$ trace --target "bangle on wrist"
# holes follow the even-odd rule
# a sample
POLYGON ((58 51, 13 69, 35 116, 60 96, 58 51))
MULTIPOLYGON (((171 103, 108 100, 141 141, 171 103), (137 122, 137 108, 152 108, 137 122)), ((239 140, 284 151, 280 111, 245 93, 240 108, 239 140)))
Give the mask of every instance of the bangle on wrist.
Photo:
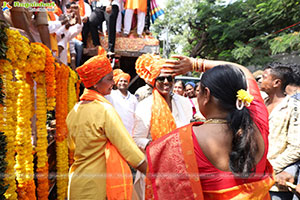
POLYGON ((198 58, 194 59, 193 67, 193 71, 201 72, 202 64, 202 60, 204 59, 196 59, 198 58))
POLYGON ((204 63, 205 59, 200 59, 197 61, 201 63, 199 64, 198 62, 199 68, 199 72, 204 72, 204 68, 202 67, 204 67, 204 63))
POLYGON ((197 57, 195 60, 195 70, 193 71, 199 71, 199 65, 197 57))

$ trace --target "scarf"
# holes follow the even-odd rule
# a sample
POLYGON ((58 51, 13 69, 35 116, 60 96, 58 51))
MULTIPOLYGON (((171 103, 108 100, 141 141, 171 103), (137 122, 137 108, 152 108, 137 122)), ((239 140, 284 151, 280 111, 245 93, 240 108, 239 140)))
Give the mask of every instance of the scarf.
MULTIPOLYGON (((132 194, 132 176, 131 171, 127 163, 124 159, 120 154, 114 145, 113 145, 109 140, 106 145, 105 151, 106 165, 106 191, 108 200, 126 199, 131 200, 132 194)), ((96 100, 102 102, 110 104, 110 102, 97 92, 93 90, 85 89, 84 92, 80 98, 81 102, 82 100, 91 101, 96 100)))

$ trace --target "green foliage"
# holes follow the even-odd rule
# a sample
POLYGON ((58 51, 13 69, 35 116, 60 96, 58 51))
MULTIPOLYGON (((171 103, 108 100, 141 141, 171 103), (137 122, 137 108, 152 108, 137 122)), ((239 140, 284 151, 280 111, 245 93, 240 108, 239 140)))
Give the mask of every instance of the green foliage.
POLYGON ((272 55, 279 53, 291 51, 300 49, 300 36, 299 32, 293 32, 295 33, 286 34, 282 34, 284 35, 275 38, 269 41, 271 51, 272 50, 272 55))
POLYGON ((3 132, 0 132, 0 199, 5 199, 4 193, 5 193, 8 187, 8 185, 5 185, 4 181, 4 177, 6 169, 7 164, 5 160, 6 154, 6 137, 3 132))
POLYGON ((246 45, 241 42, 238 41, 234 43, 237 47, 232 50, 232 53, 235 59, 239 60, 239 62, 241 62, 246 59, 249 58, 251 58, 253 55, 253 47, 250 46, 252 45, 246 45))
POLYGON ((157 20, 153 26, 152 32, 161 39, 163 30, 169 26, 171 52, 179 53, 195 57, 202 57, 210 59, 221 59, 240 63, 247 66, 252 65, 262 65, 271 60, 271 55, 278 53, 299 50, 299 25, 284 29, 300 21, 299 16, 300 5, 299 0, 238 0, 233 3, 228 5, 222 4, 222 1, 204 0, 200 0, 196 3, 191 0, 184 1, 178 0, 168 0, 167 6, 164 17, 157 20), (180 48, 182 52, 178 51, 180 48))
POLYGON ((8 26, 6 22, 1 20, 0 21, 0 59, 5 59, 6 57, 6 53, 7 49, 8 49, 6 45, 7 41, 7 36, 5 30, 5 29, 9 27, 8 26))

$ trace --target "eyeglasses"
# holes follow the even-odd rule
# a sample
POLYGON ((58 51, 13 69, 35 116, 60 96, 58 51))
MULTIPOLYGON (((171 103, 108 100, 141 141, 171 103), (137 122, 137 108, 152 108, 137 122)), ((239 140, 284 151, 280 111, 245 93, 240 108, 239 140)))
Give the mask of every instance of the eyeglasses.
POLYGON ((173 81, 173 77, 171 76, 166 77, 160 76, 162 77, 158 77, 157 76, 156 81, 160 82, 164 82, 165 80, 166 78, 168 82, 172 82, 173 81))

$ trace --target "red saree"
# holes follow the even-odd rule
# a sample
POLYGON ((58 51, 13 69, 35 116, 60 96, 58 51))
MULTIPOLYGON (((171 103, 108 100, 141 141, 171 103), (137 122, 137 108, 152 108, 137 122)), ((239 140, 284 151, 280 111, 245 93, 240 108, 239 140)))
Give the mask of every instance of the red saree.
POLYGON ((270 175, 263 179, 258 181, 235 186, 233 187, 220 190, 216 190, 206 191, 202 190, 201 181, 199 178, 198 168, 194 151, 194 147, 192 137, 192 124, 187 125, 187 126, 177 129, 169 134, 153 142, 147 149, 147 154, 149 169, 148 177, 151 181, 153 191, 154 199, 200 199, 245 199, 270 199, 269 194, 269 189, 274 183, 272 175, 273 170, 271 165, 267 161, 266 169, 266 173, 270 175))

